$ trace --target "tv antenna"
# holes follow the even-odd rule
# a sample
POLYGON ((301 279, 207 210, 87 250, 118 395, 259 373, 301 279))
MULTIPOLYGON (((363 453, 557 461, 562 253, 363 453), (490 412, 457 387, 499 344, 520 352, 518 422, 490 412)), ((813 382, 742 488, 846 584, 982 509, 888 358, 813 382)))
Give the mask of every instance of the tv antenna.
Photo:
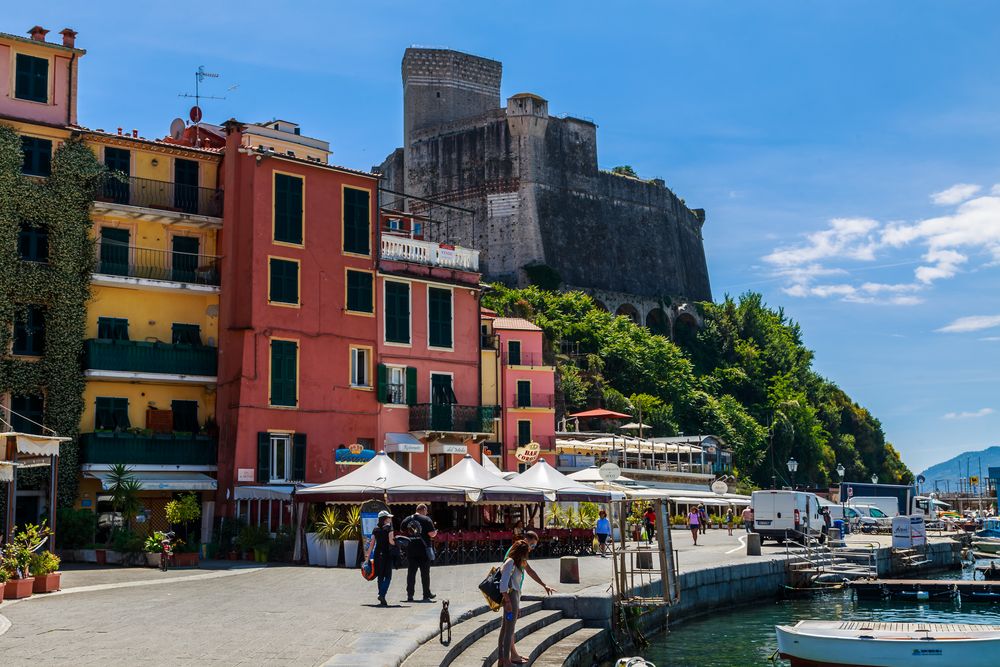
MULTIPOLYGON (((180 97, 191 98, 195 98, 195 105, 189 110, 189 117, 196 127, 196 145, 200 145, 200 139, 197 127, 203 117, 203 113, 200 105, 201 99, 225 100, 227 97, 212 96, 208 95, 202 96, 200 93, 200 85, 205 78, 219 78, 220 74, 205 71, 205 65, 200 65, 194 74, 195 78, 195 91, 194 95, 183 93, 179 94, 180 97)), ((235 86, 228 89, 232 90, 235 86)))

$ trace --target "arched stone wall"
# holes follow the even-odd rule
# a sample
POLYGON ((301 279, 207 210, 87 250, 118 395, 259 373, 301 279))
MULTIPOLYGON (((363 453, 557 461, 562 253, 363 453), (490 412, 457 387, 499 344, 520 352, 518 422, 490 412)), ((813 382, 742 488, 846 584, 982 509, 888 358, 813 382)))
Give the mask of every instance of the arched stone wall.
POLYGON ((641 325, 643 320, 637 308, 629 303, 624 303, 619 305, 615 312, 616 315, 621 316, 623 315, 629 317, 634 322, 641 325))
POLYGON ((659 307, 651 309, 646 315, 645 320, 645 325, 651 332, 665 336, 669 336, 670 332, 670 321, 668 315, 659 307))

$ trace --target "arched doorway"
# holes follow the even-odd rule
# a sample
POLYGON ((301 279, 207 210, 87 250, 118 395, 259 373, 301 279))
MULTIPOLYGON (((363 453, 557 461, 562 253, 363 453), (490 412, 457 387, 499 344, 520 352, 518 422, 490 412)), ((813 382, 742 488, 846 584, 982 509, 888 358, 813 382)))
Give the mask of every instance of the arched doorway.
POLYGON ((631 319, 635 324, 641 325, 641 318, 637 309, 632 305, 628 303, 624 303, 618 307, 615 314, 618 316, 625 316, 631 319))
POLYGON ((646 327, 653 333, 665 336, 669 336, 669 322, 666 313, 660 308, 654 308, 646 315, 646 327))

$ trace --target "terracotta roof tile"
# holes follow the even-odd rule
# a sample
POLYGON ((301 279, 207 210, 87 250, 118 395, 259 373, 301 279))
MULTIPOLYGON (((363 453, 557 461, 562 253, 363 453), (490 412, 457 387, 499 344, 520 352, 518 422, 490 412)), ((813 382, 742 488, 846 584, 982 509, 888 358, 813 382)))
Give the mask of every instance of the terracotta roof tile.
POLYGON ((543 330, 526 319, 520 318, 499 317, 494 320, 493 325, 494 329, 509 330, 540 331, 543 330))

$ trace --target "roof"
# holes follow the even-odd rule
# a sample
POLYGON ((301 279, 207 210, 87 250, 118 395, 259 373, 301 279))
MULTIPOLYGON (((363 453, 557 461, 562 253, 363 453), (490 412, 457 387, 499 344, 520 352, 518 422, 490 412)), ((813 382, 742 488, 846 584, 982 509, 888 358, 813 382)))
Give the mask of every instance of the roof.
POLYGON ((548 494, 555 494, 555 501, 570 502, 576 501, 583 502, 608 502, 611 498, 611 494, 573 480, 558 471, 547 463, 544 459, 540 459, 528 469, 510 480, 514 485, 542 491, 548 494))
POLYGON ((98 129, 92 129, 80 126, 70 128, 84 134, 131 142, 148 144, 168 149, 195 152, 213 156, 218 156, 223 149, 203 148, 190 146, 170 140, 164 139, 150 139, 143 137, 134 137, 130 134, 121 134, 109 132, 98 129))
POLYGON ((58 43, 46 41, 41 41, 35 40, 29 37, 25 37, 9 33, 0 32, 0 38, 13 40, 24 43, 38 46, 42 46, 77 54, 82 55, 86 54, 86 50, 73 47, 68 47, 58 43))
POLYGON ((528 489, 514 485, 478 463, 467 453, 462 461, 429 480, 432 483, 466 490, 469 502, 491 502, 502 501, 522 503, 544 502, 545 498, 542 491, 528 489))
POLYGON ((296 491, 296 495, 306 501, 319 502, 339 502, 354 503, 372 499, 382 500, 388 503, 403 503, 427 501, 445 501, 464 502, 466 497, 465 491, 438 486, 418 477, 395 462, 381 451, 369 461, 355 471, 326 483, 296 491))
POLYGON ((542 331, 542 329, 524 318, 498 317, 494 319, 493 325, 494 329, 509 330, 538 331, 542 331))

